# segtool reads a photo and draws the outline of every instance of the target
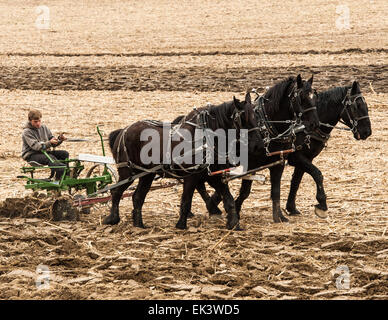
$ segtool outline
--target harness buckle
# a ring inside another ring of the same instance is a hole
[[[304,141],[306,145],[308,148],[309,150],[310,148],[311,139],[310,141],[311,138],[310,135],[306,135],[305,140]]]

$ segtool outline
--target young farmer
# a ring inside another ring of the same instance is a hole
[[[54,160],[63,160],[69,157],[69,153],[64,150],[52,150],[52,147],[57,147],[66,139],[62,134],[57,138],[55,138],[49,129],[41,121],[42,115],[40,111],[36,110],[31,110],[28,114],[28,121],[23,129],[22,138],[23,143],[22,150],[22,158],[28,162],[33,161],[37,162],[43,165],[56,166],[65,166],[65,164]],[[65,170],[61,168],[51,169],[55,173],[55,177],[58,181]],[[52,162],[41,152],[44,149],[55,162]]]

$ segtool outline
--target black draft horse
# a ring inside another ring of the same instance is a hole
[[[234,97],[231,102],[227,102],[217,106],[211,106],[195,109],[182,119],[179,125],[179,134],[182,138],[183,129],[190,134],[188,138],[193,154],[191,164],[188,162],[177,165],[172,160],[172,164],[165,164],[165,152],[160,148],[157,161],[146,164],[142,155],[142,150],[150,141],[142,141],[141,136],[145,130],[156,130],[159,146],[163,146],[166,140],[170,145],[172,154],[182,140],[171,138],[171,131],[166,133],[163,129],[163,125],[154,121],[139,121],[123,129],[116,130],[110,133],[109,142],[113,156],[118,166],[119,180],[122,184],[111,190],[112,200],[111,214],[104,219],[103,224],[116,224],[120,221],[119,212],[119,204],[123,193],[132,183],[135,176],[142,174],[132,198],[133,202],[132,218],[134,226],[144,228],[142,217],[142,208],[146,196],[156,175],[175,178],[183,180],[183,191],[180,208],[180,217],[176,227],[184,230],[187,226],[187,218],[190,213],[193,194],[197,184],[207,182],[221,194],[227,214],[227,229],[240,229],[238,216],[235,209],[234,200],[229,190],[228,185],[222,182],[221,176],[209,176],[208,172],[225,168],[226,163],[219,163],[218,158],[214,159],[214,164],[202,164],[194,165],[194,139],[196,129],[208,129],[214,132],[218,129],[231,130],[252,129],[248,134],[248,152],[252,152],[257,148],[261,148],[263,143],[256,131],[257,121],[251,102],[250,94],[248,92],[243,103]],[[213,145],[214,149],[217,149],[217,145]]]
[[[318,115],[316,109],[317,96],[315,90],[312,90],[313,76],[307,81],[303,81],[299,74],[296,78],[290,77],[278,83],[268,90],[264,95],[264,104],[262,107],[264,116],[267,120],[267,124],[270,126],[271,136],[275,136],[280,133],[284,132],[288,129],[290,125],[287,120],[296,118],[297,116],[302,117],[306,130],[311,131],[318,127],[319,123]],[[291,148],[293,142],[290,135],[286,140],[274,140],[270,142],[268,150],[263,148],[258,152],[254,154],[249,154],[249,170],[257,168],[280,160],[280,156],[267,156],[267,151],[272,152]],[[289,221],[282,213],[280,206],[280,189],[281,179],[284,168],[283,163],[269,168],[270,172],[272,208],[274,223]],[[222,214],[217,204],[223,199],[217,191],[210,197],[207,192],[204,184],[198,184],[197,190],[205,202],[208,210],[211,215]],[[237,214],[240,212],[243,202],[250,195],[252,180],[242,180],[242,183],[239,195],[235,202]]]
[[[313,159],[319,155],[324,148],[330,136],[332,130],[340,120],[350,128],[356,140],[366,140],[372,133],[367,104],[361,92],[360,86],[358,82],[354,81],[351,86],[338,87],[322,92],[318,94],[318,114],[321,124],[315,131],[308,133],[298,133],[296,143],[299,150],[288,157],[289,164],[295,167],[291,183],[286,209],[290,215],[299,215],[300,213],[295,204],[296,196],[300,183],[305,172],[311,175],[316,184],[316,197],[318,204],[314,206],[316,215],[322,218],[327,218],[327,209],[326,196],[323,185],[323,176],[320,170],[312,163]],[[306,141],[311,141],[307,145]],[[306,140],[307,136],[311,137]]]
[[[297,133],[295,143],[297,150],[288,156],[288,163],[295,167],[292,179],[286,208],[290,216],[300,214],[295,203],[297,191],[305,171],[312,176],[317,186],[317,191],[316,198],[318,203],[315,207],[315,212],[320,218],[325,218],[327,209],[326,197],[323,185],[323,176],[320,170],[312,163],[313,159],[319,155],[324,148],[330,136],[331,131],[337,124],[340,120],[350,128],[356,140],[366,140],[372,133],[367,104],[363,96],[358,82],[354,81],[351,86],[337,87],[318,94],[317,109],[320,122],[320,126],[313,131],[307,130],[304,132]],[[203,198],[207,204],[210,214],[221,214],[220,210],[216,206],[220,199],[216,193],[212,198],[205,194]]]

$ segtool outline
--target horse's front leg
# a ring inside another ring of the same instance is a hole
[[[197,175],[193,175],[184,179],[183,190],[182,197],[181,195],[180,213],[180,217],[176,225],[176,228],[181,229],[183,229],[182,230],[187,228],[187,219],[190,215],[191,211],[192,200],[195,189],[199,179],[200,178],[195,176]]]
[[[214,201],[213,198],[214,194],[211,198],[206,189],[205,184],[206,183],[202,182],[197,185],[196,189],[201,196],[206,205],[208,211],[210,215],[221,215],[222,211],[217,206],[221,200],[220,196],[218,202],[216,202],[218,198]],[[216,191],[215,195],[218,196],[217,192]]]
[[[294,167],[294,172],[292,176],[291,184],[287,202],[286,208],[290,216],[293,215],[300,215],[300,211],[296,208],[296,198],[297,192],[303,176],[305,171],[298,166]]]
[[[125,190],[131,185],[133,181],[132,181],[111,190],[112,199],[112,203],[110,215],[104,218],[103,223],[104,224],[114,225],[118,223],[119,223],[120,219],[119,214],[119,204],[122,196]],[[121,173],[119,169],[120,178],[119,176],[119,182],[125,179],[129,176],[129,172],[125,172],[125,168],[121,169]],[[123,171],[124,169],[124,173],[123,175]]]
[[[235,202],[236,210],[237,213],[240,219],[240,213],[243,202],[247,199],[250,194],[253,181],[249,180],[242,180],[242,183],[240,188],[240,192],[238,197]]]
[[[155,174],[150,174],[140,178],[138,184],[134,193],[132,197],[133,205],[132,217],[133,219],[133,226],[141,228],[145,228],[142,218],[142,208],[146,196],[149,191],[155,176]]]
[[[227,213],[227,223],[226,225],[227,229],[242,230],[239,225],[239,217],[236,211],[235,204],[232,194],[230,192],[228,185],[222,182],[221,177],[209,177],[208,182],[216,191],[222,197],[225,209]]]
[[[315,212],[318,217],[322,218],[326,218],[328,209],[326,201],[326,195],[324,190],[323,181],[323,176],[320,170],[314,165],[310,159],[300,154],[297,159],[296,166],[297,167],[311,175],[314,180],[316,184],[316,198],[318,203],[315,207]]]
[[[289,220],[287,218],[283,216],[280,206],[280,191],[281,179],[284,168],[284,165],[277,165],[275,166],[270,168],[271,191],[271,197],[273,205],[273,219],[275,223],[286,222]]]

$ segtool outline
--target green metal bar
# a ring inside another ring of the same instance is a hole
[[[99,126],[97,126],[97,131],[100,137],[102,149],[103,155],[104,156],[106,155],[105,152],[103,139],[102,134],[100,131]]]
[[[54,161],[45,150],[41,150],[41,151],[51,162],[55,162]]]
[[[95,127],[97,127],[97,131],[100,137],[100,138],[102,149],[103,156],[106,156],[104,145],[103,137],[102,136],[102,132],[100,130],[98,125]],[[104,164],[104,168],[103,175],[110,175],[109,170],[108,172],[107,164]]]

